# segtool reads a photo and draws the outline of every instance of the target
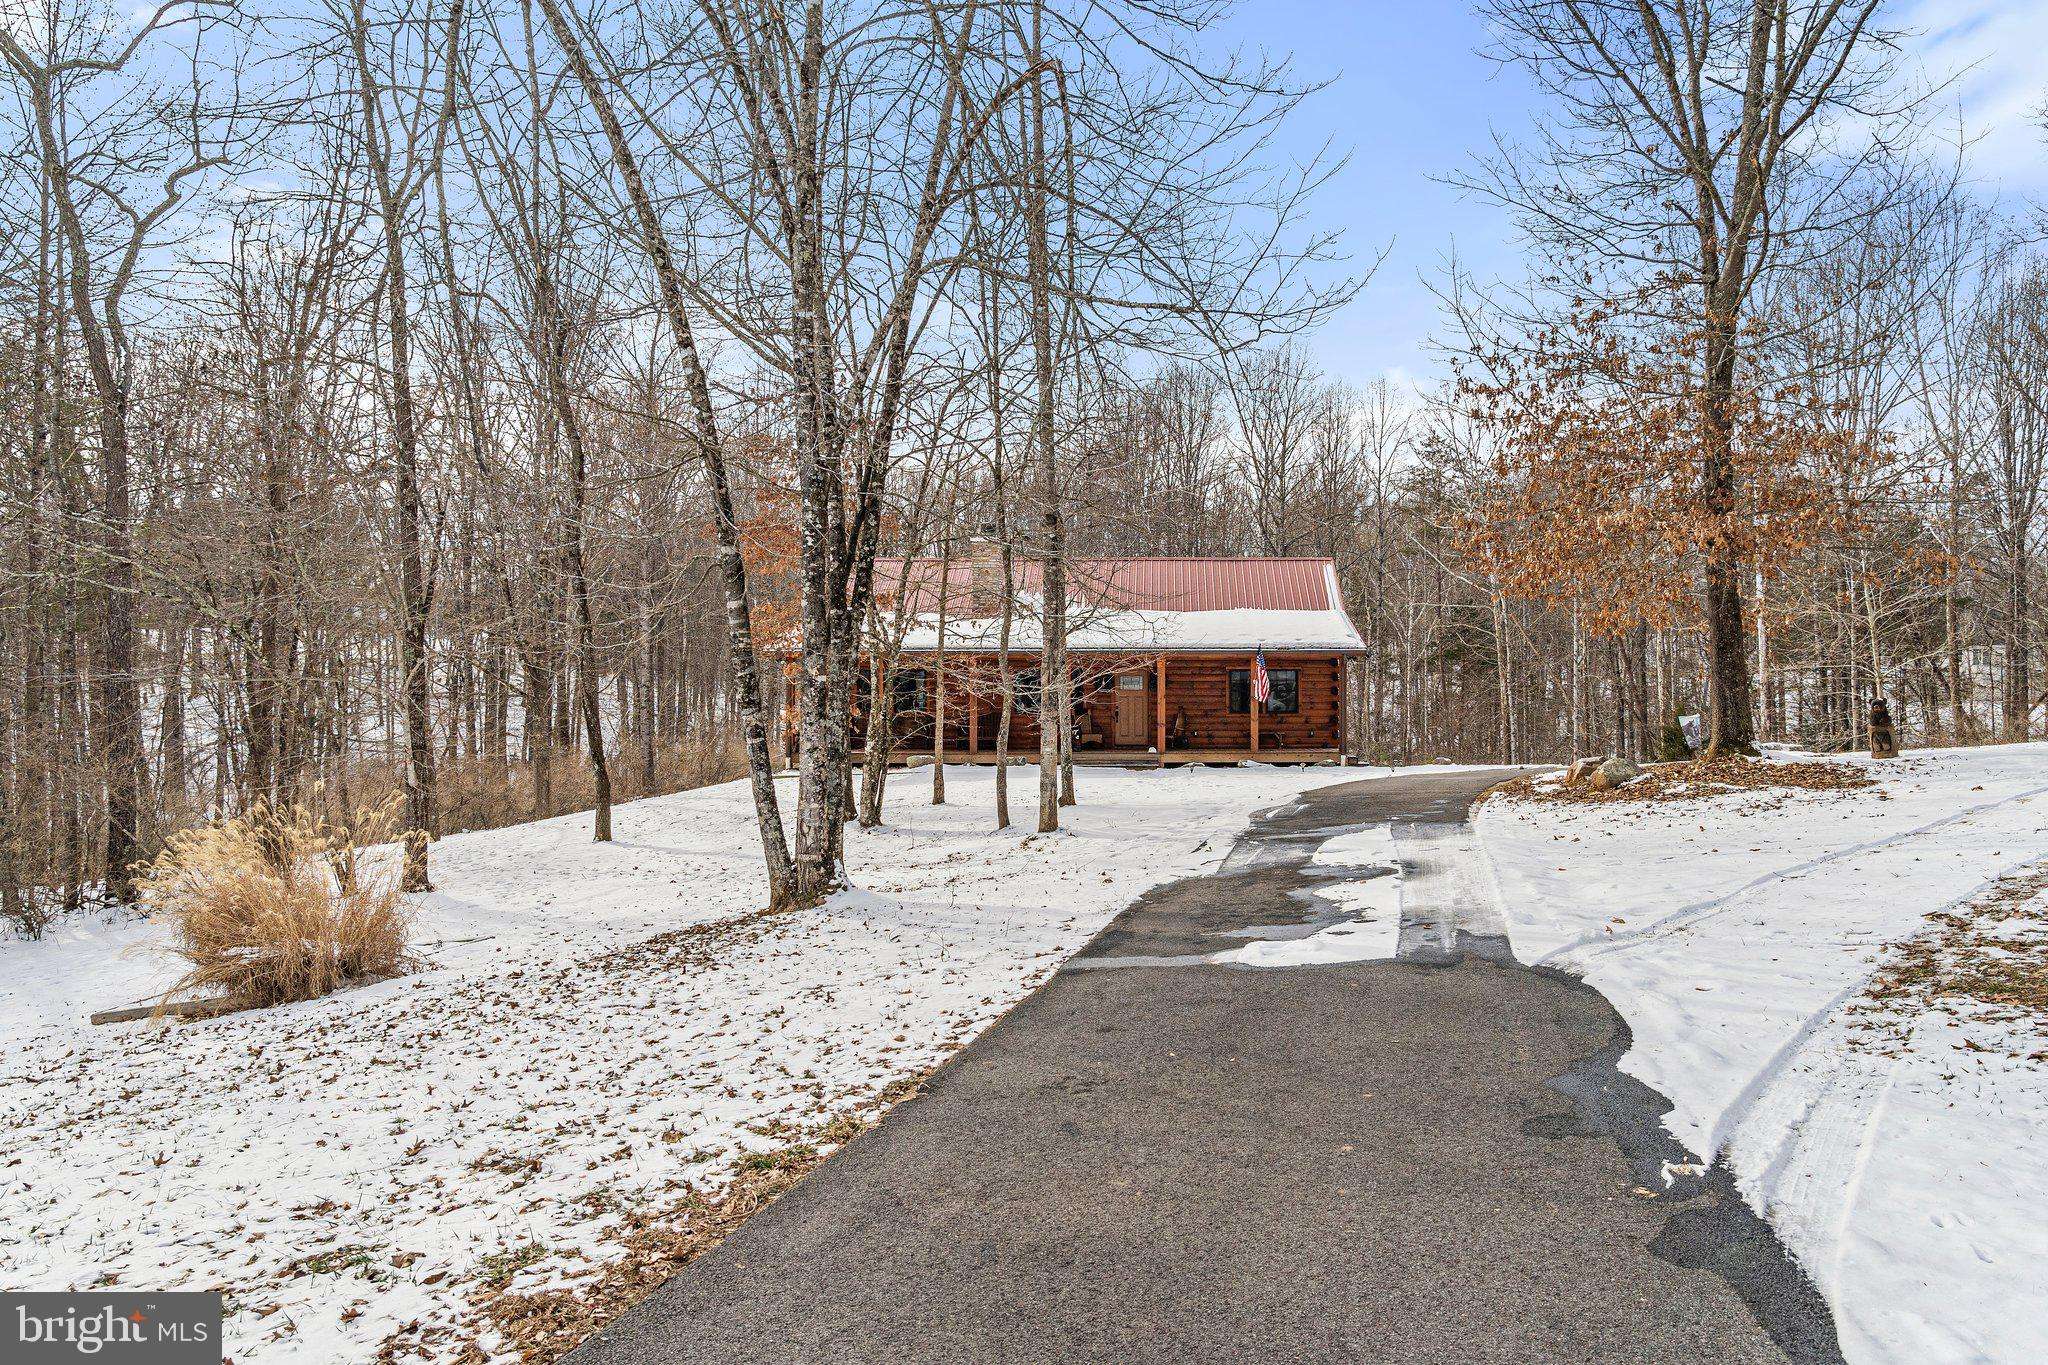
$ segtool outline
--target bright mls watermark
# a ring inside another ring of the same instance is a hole
[[[222,1299],[219,1293],[96,1292],[92,1293],[0,1293],[0,1360],[12,1365],[55,1365],[89,1360],[104,1365],[217,1365],[222,1359]]]

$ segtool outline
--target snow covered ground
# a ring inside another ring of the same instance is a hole
[[[2048,1360],[2048,1056],[2034,1024],[1953,1002],[1898,1018],[1865,996],[1873,975],[1903,944],[1931,931],[1930,916],[1975,902],[2002,877],[2048,856],[2048,744],[1915,753],[1875,768],[1883,780],[1872,790],[1788,794],[1752,792],[1678,803],[1582,805],[1487,803],[1477,822],[1496,874],[1516,957],[1578,972],[1612,1001],[1634,1033],[1623,1067],[1674,1101],[1666,1123],[1694,1152],[1726,1161],[1746,1197],[1767,1216],[1834,1306],[1844,1351],[1855,1362]]]
[[[179,973],[155,927],[108,915],[61,921],[41,943],[0,937],[0,1028],[14,1045],[0,1067],[0,1290],[122,1285],[229,1290],[229,1350],[238,1362],[367,1361],[393,1332],[445,1359],[480,1325],[475,1300],[487,1281],[528,1289],[578,1283],[619,1253],[614,1235],[635,1212],[669,1206],[683,1184],[715,1191],[745,1162],[943,1060],[1147,888],[1219,863],[1251,814],[1309,789],[1385,769],[1083,770],[1084,801],[1058,836],[990,830],[991,771],[951,768],[948,807],[929,807],[927,770],[893,778],[889,827],[848,837],[857,889],[808,914],[754,917],[763,890],[744,788],[715,788],[621,806],[614,845],[591,844],[587,815],[448,838],[435,847],[436,892],[418,899],[428,971],[316,1002],[189,1025],[87,1027],[89,1011],[151,998]],[[1266,931],[1211,959],[1259,968],[1394,957],[1409,926],[1507,932],[1516,958],[1579,971],[1616,1004],[1635,1034],[1623,1066],[1672,1099],[1673,1134],[1727,1163],[1830,1299],[1852,1361],[2047,1359],[2048,1042],[1983,1012],[1951,1008],[1891,1019],[1864,998],[1872,976],[1949,908],[2048,855],[2048,744],[1909,754],[1874,789],[1590,806],[1487,804],[1478,821],[1482,851],[1453,826],[1381,826],[1338,835],[1318,849],[1300,927]],[[1017,814],[1028,815],[1032,770],[1020,769]]]
[[[892,779],[888,828],[848,834],[856,889],[812,913],[756,918],[763,891],[749,802],[738,784],[620,806],[612,845],[591,843],[588,815],[450,837],[434,847],[435,892],[420,898],[417,936],[434,965],[420,974],[304,1004],[187,1025],[87,1026],[89,1011],[150,998],[178,975],[157,928],[110,916],[61,921],[41,943],[0,938],[0,1030],[11,1043],[0,1071],[0,1289],[46,1289],[103,1285],[228,1290],[228,1351],[238,1363],[367,1361],[395,1328],[440,1357],[456,1350],[486,1279],[528,1290],[585,1277],[618,1249],[610,1237],[632,1211],[670,1205],[682,1184],[718,1189],[750,1154],[868,1103],[889,1082],[927,1070],[1004,1010],[1140,893],[1219,861],[1252,813],[1363,770],[1249,768],[1081,772],[1084,801],[1059,835],[1028,834],[1033,770],[1019,770],[1016,810],[1025,827],[993,832],[991,769],[949,769],[949,806],[930,807],[928,769]]]

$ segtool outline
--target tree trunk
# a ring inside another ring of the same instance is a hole
[[[2003,739],[2008,742],[2023,742],[2029,737],[2031,700],[2028,617],[2029,608],[2027,536],[2022,534],[2014,538],[2007,557],[2002,704]]]
[[[775,788],[766,712],[759,681],[745,563],[709,381],[696,345],[679,269],[633,151],[609,95],[570,24],[560,0],[538,0],[549,29],[599,122],[634,218],[641,245],[648,256],[683,371],[693,422],[694,445],[709,485],[727,627],[733,705],[738,714],[748,758],[750,785],[765,859],[771,905],[783,906],[793,899],[794,875]]]
[[[1041,571],[1042,607],[1038,694],[1039,750],[1039,833],[1059,829],[1062,720],[1058,713],[1065,673],[1065,527],[1061,509],[1054,422],[1056,411],[1055,360],[1051,328],[1052,299],[1046,152],[1044,77],[1032,79],[1026,90],[1025,172],[1024,206],[1031,344],[1036,389],[1031,432],[1044,502]],[[1041,59],[1042,6],[1033,4],[1027,60],[1035,67]]]
[[[794,206],[785,226],[791,263],[791,351],[797,413],[800,563],[798,718],[798,797],[791,897],[796,905],[815,905],[840,884],[840,870],[833,857],[845,773],[832,761],[833,685],[839,659],[832,636],[837,617],[831,589],[837,464],[831,441],[826,372],[832,339],[826,334],[822,241],[822,189],[818,150],[822,68],[822,4],[815,0],[805,6],[805,28],[797,70],[796,127],[790,153]]]
[[[1708,516],[1720,523],[1708,546],[1703,571],[1703,607],[1711,686],[1707,745],[1703,757],[1755,753],[1750,672],[1741,588],[1741,570],[1732,535],[1732,523],[1737,513],[1737,490],[1734,457],[1734,392],[1737,332],[1727,302],[1710,298],[1706,350],[1706,386],[1703,404],[1702,498]]]
[[[410,892],[429,891],[428,842],[435,824],[434,763],[431,734],[427,635],[429,606],[423,547],[423,513],[416,412],[411,376],[411,328],[405,248],[407,205],[399,198],[391,161],[394,150],[385,137],[385,118],[368,49],[368,22],[358,2],[352,13],[348,32],[358,74],[357,88],[366,164],[377,199],[384,259],[382,298],[388,360],[387,392],[392,428],[401,608],[400,661],[406,756],[402,772],[405,825],[402,888]]]
[[[950,538],[944,542],[940,563],[940,581],[934,661],[935,697],[931,805],[946,804],[945,758],[946,712],[945,704],[947,677],[946,634],[948,620],[949,593],[947,589],[950,573]],[[969,707],[974,704],[970,690],[966,695]]]
[[[581,716],[593,772],[594,804],[594,842],[612,841],[612,784],[602,729],[597,659],[585,546],[586,539],[585,514],[587,474],[585,449],[580,430],[573,420],[564,428],[570,452],[570,533],[568,550],[578,656],[578,681]],[[569,405],[566,394],[560,399],[565,409]]]
[[[870,655],[870,700],[865,730],[864,755],[858,821],[863,829],[881,825],[887,769],[893,745],[894,697],[894,668],[884,661],[884,651],[877,645]]]

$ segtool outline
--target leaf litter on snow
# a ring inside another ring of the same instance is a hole
[[[901,776],[888,828],[848,832],[856,889],[813,911],[765,916],[750,804],[743,783],[620,806],[614,845],[593,845],[585,816],[447,838],[435,846],[437,892],[420,899],[420,939],[439,944],[423,973],[334,997],[195,1023],[86,1027],[89,1010],[155,990],[166,968],[146,955],[151,931],[116,919],[58,927],[44,942],[0,941],[0,1026],[20,1042],[0,1066],[0,1114],[12,1141],[0,1160],[0,1288],[219,1288],[229,1297],[228,1353],[244,1364],[553,1357],[567,1338],[814,1163],[1038,981],[1139,893],[1213,863],[1251,813],[1332,778],[1309,769],[1089,774],[1087,798],[1057,842],[992,831],[988,774],[949,774],[952,803],[935,809]]]

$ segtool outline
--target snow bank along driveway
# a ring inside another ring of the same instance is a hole
[[[888,828],[848,834],[856,889],[815,912],[765,918],[693,935],[672,931],[749,916],[764,896],[749,800],[739,784],[620,806],[615,844],[593,845],[587,815],[447,838],[434,848],[435,893],[420,898],[419,938],[435,967],[411,977],[305,1004],[188,1025],[86,1026],[88,1011],[148,997],[177,976],[151,928],[125,920],[60,922],[42,943],[0,938],[0,1127],[0,1289],[224,1287],[229,1296],[228,1352],[238,1363],[368,1361],[396,1328],[428,1357],[451,1355],[476,1322],[471,1303],[485,1279],[531,1290],[592,1274],[627,1212],[671,1205],[682,1182],[716,1190],[749,1152],[781,1145],[775,1133],[864,1107],[890,1081],[926,1070],[1005,1009],[1142,891],[1220,860],[1252,812],[1362,771],[1195,768],[1167,773],[1088,769],[1067,832],[1034,836],[1035,769],[1013,773],[1018,830],[993,832],[991,770],[950,770],[948,807],[930,807],[928,769],[892,778]]]
[[[1847,792],[1725,795],[1708,801],[1581,806],[1487,803],[1478,823],[1498,877],[1516,956],[1578,972],[1611,999],[1634,1033],[1622,1067],[1671,1098],[1670,1130],[1697,1153],[1727,1162],[1746,1197],[1767,1216],[1828,1298],[1851,1361],[2048,1360],[2048,1071],[2041,1038],[1984,1010],[1956,1006],[1876,1027],[1865,988],[1890,946],[1928,932],[1928,916],[1979,897],[2001,875],[2048,857],[2048,744],[1917,753],[1873,768],[1881,787]]]

